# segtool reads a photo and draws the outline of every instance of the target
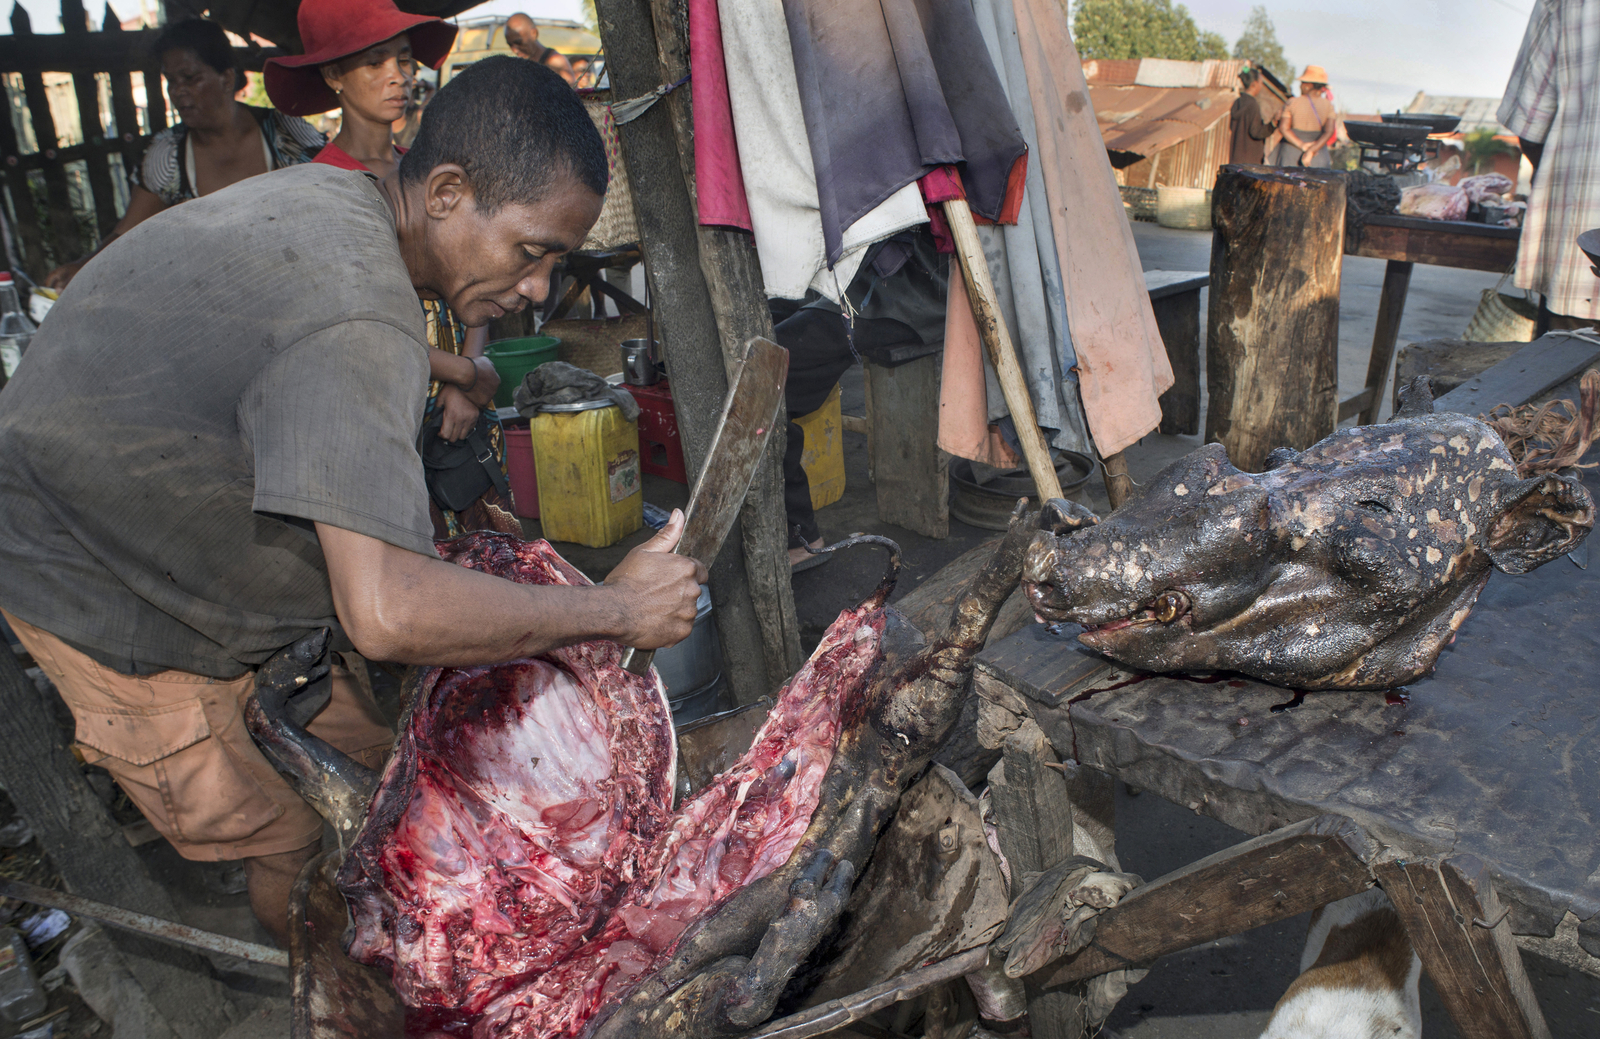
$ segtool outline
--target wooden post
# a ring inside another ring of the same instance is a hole
[[[786,410],[779,414],[774,436],[769,438],[762,466],[757,470],[739,517],[747,578],[768,659],[768,693],[777,689],[803,663],[787,553],[789,532],[785,513],[783,464],[788,423]],[[724,365],[730,379],[745,353],[745,345],[751,337],[774,338],[773,324],[753,235],[739,230],[701,225],[696,221],[700,267],[708,289],[718,329]],[[679,0],[651,0],[663,83],[676,82],[690,72],[687,9]],[[686,190],[697,215],[692,80],[663,100],[670,114]]]
[[[1030,471],[1041,501],[1063,497],[1048,446],[1039,430],[1029,391],[1022,374],[1004,317],[1000,310],[991,276],[969,207],[964,199],[954,199],[941,204],[950,225],[975,321],[999,381]]]
[[[873,471],[877,474],[876,493],[879,519],[933,538],[947,538],[949,531],[949,499],[948,458],[941,452],[932,433],[938,417],[942,356],[936,353],[892,368],[866,364],[873,374],[868,384],[868,412],[878,425],[870,434],[869,446]]]
[[[1000,844],[1009,866],[1012,900],[1024,891],[1023,875],[1043,872],[1074,855],[1072,806],[1066,778],[1052,766],[1059,762],[1042,730],[1030,719],[1005,740],[1002,759],[990,773],[990,787]],[[1081,991],[1067,990],[1046,991],[1033,977],[1025,981],[1031,1032],[1036,1039],[1082,1039],[1088,1023]]]
[[[1222,168],[1213,197],[1213,243],[1207,349],[1209,403],[1205,440],[1223,442],[1233,463],[1244,471],[1260,471],[1270,450],[1281,447],[1304,450],[1336,429],[1338,318],[1345,198],[1344,180],[1330,171],[1228,165]]]
[[[68,183],[63,165],[49,160],[42,167],[46,186],[46,207],[54,243],[60,252],[54,257],[57,264],[74,260],[85,251],[70,198]],[[41,72],[22,72],[31,122],[40,154],[47,160],[55,159],[59,143]],[[31,21],[25,9],[19,4],[12,9],[11,20],[14,36],[32,36]]]
[[[1119,452],[1101,460],[1104,480],[1110,506],[1114,510],[1120,507],[1130,494],[1133,487],[1133,481],[1128,472],[1126,459],[1124,453]]]
[[[0,778],[18,812],[27,822],[70,892],[169,920],[180,920],[169,894],[152,880],[143,864],[83,776],[63,742],[59,728],[41,696],[8,647],[0,643]],[[211,1039],[228,1028],[226,991],[211,976],[208,963],[200,956],[124,932],[116,932],[113,938],[147,995],[181,1039]]]
[[[1463,1039],[1549,1039],[1551,1033],[1533,994],[1509,926],[1509,910],[1498,902],[1486,865],[1471,855],[1440,861],[1392,861],[1376,867],[1376,874],[1400,917],[1417,954]]]
[[[720,326],[714,298],[747,300],[751,285],[734,280],[735,272],[748,277],[750,266],[736,267],[739,257],[725,253],[710,265],[721,272],[715,290],[708,281],[694,202],[684,175],[673,105],[660,102],[637,119],[618,127],[632,189],[656,324],[663,344],[687,466],[696,472],[703,463],[729,383],[724,339],[761,324],[744,309],[740,327],[730,306],[725,329]],[[799,666],[798,626],[788,579],[787,540],[773,522],[782,523],[781,464],[768,464],[758,473],[743,515],[749,515],[752,501],[761,513],[754,551],[741,519],[739,535],[728,540],[743,550],[724,550],[711,565],[711,588],[723,651],[724,671],[738,701],[745,704],[770,693]],[[638,97],[666,82],[650,0],[597,0],[597,12],[615,98]],[[781,427],[770,440],[768,461],[781,463],[783,440]],[[758,608],[753,592],[759,585],[763,601]]]
[[[1386,265],[1366,383],[1367,399],[1359,414],[1358,425],[1374,424],[1383,399],[1394,354],[1414,264],[1407,261],[1389,260]]]

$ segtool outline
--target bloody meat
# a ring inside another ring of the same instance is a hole
[[[572,1036],[668,957],[684,935],[740,890],[787,862],[809,826],[842,729],[859,720],[869,677],[878,661],[884,618],[881,595],[840,614],[805,667],[786,685],[748,753],[675,813],[670,810],[675,742],[660,680],[634,677],[620,667],[617,644],[592,641],[503,666],[427,671],[367,819],[339,877],[352,909],[351,957],[388,969],[418,1028],[470,1033],[477,1039]],[[528,583],[588,583],[544,542],[525,543],[484,535],[441,544],[441,552],[460,564]]]

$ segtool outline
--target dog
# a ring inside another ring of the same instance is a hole
[[[1421,1039],[1419,987],[1421,964],[1387,895],[1377,887],[1322,907],[1312,914],[1307,942],[1301,960],[1301,972],[1276,1005],[1261,1039]]]

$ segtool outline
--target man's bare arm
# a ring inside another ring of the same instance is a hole
[[[673,644],[688,636],[696,615],[696,600],[706,569],[695,560],[670,554],[683,530],[682,514],[675,510],[671,521],[657,536],[630,552],[599,587],[532,586],[515,583],[412,552],[371,537],[319,522],[316,527],[328,568],[336,614],[357,650],[370,659],[447,666],[491,664],[536,655],[569,643],[605,637],[647,650]]]

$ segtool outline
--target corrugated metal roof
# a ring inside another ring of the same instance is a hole
[[[1235,96],[1233,91],[1217,87],[1167,87],[1106,85],[1093,81],[1089,85],[1090,97],[1107,149],[1147,156],[1208,130],[1228,116]]]

